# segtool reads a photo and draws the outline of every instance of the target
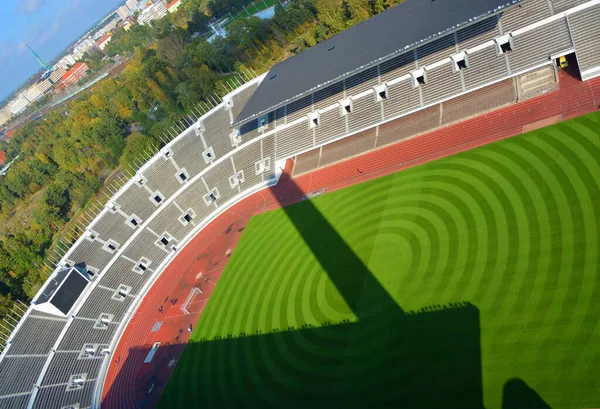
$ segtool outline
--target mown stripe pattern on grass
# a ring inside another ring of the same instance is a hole
[[[600,116],[599,112],[378,179],[295,205],[309,214],[301,223],[310,223],[310,208],[316,207],[398,304],[399,315],[359,321],[283,209],[253,217],[226,269],[161,400],[161,407],[281,407],[429,407],[433,406],[503,408],[503,390],[511,378],[523,379],[551,408],[599,407],[600,393],[595,372],[600,363],[600,307],[597,301],[600,291]],[[371,293],[364,294],[365,302],[379,303]],[[322,242],[321,246],[332,246],[332,256],[336,255],[335,243]],[[314,225],[315,236],[322,226]]]

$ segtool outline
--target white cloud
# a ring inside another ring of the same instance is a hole
[[[32,14],[38,11],[48,0],[18,0],[18,5],[16,10],[21,13],[26,14]]]
[[[45,43],[55,34],[59,27],[59,25],[58,21],[55,21],[48,30],[44,31],[37,40],[37,43],[41,45]]]

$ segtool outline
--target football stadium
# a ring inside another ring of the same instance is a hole
[[[247,81],[170,136],[110,198],[54,267],[54,273],[11,325],[0,356],[0,408],[292,408],[391,407],[414,408],[599,408],[600,391],[595,370],[600,364],[600,309],[596,302],[600,289],[600,0],[408,0],[274,66],[271,70]]]

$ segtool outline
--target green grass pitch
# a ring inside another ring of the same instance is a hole
[[[225,270],[162,397],[160,408],[366,408],[370,407],[417,408],[600,408],[600,384],[597,373],[600,363],[600,112],[409,169],[252,218]]]

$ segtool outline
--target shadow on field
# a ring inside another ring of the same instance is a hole
[[[161,408],[363,408],[385,407],[389,408],[430,409],[449,408],[472,409],[483,408],[479,310],[470,303],[431,306],[414,312],[403,311],[311,201],[307,200],[283,208],[357,318],[356,322],[328,323],[320,327],[283,328],[271,333],[233,334],[188,344],[169,385],[160,400]],[[506,383],[503,408],[536,409],[548,408],[540,397],[522,381],[514,379]],[[153,407],[165,387],[170,371],[164,368],[164,374],[138,381],[140,408]],[[273,189],[284,205],[291,198],[300,198],[305,194],[290,180]],[[175,355],[169,350],[181,346],[161,346],[151,364],[159,369]],[[132,373],[126,361],[122,373]]]

